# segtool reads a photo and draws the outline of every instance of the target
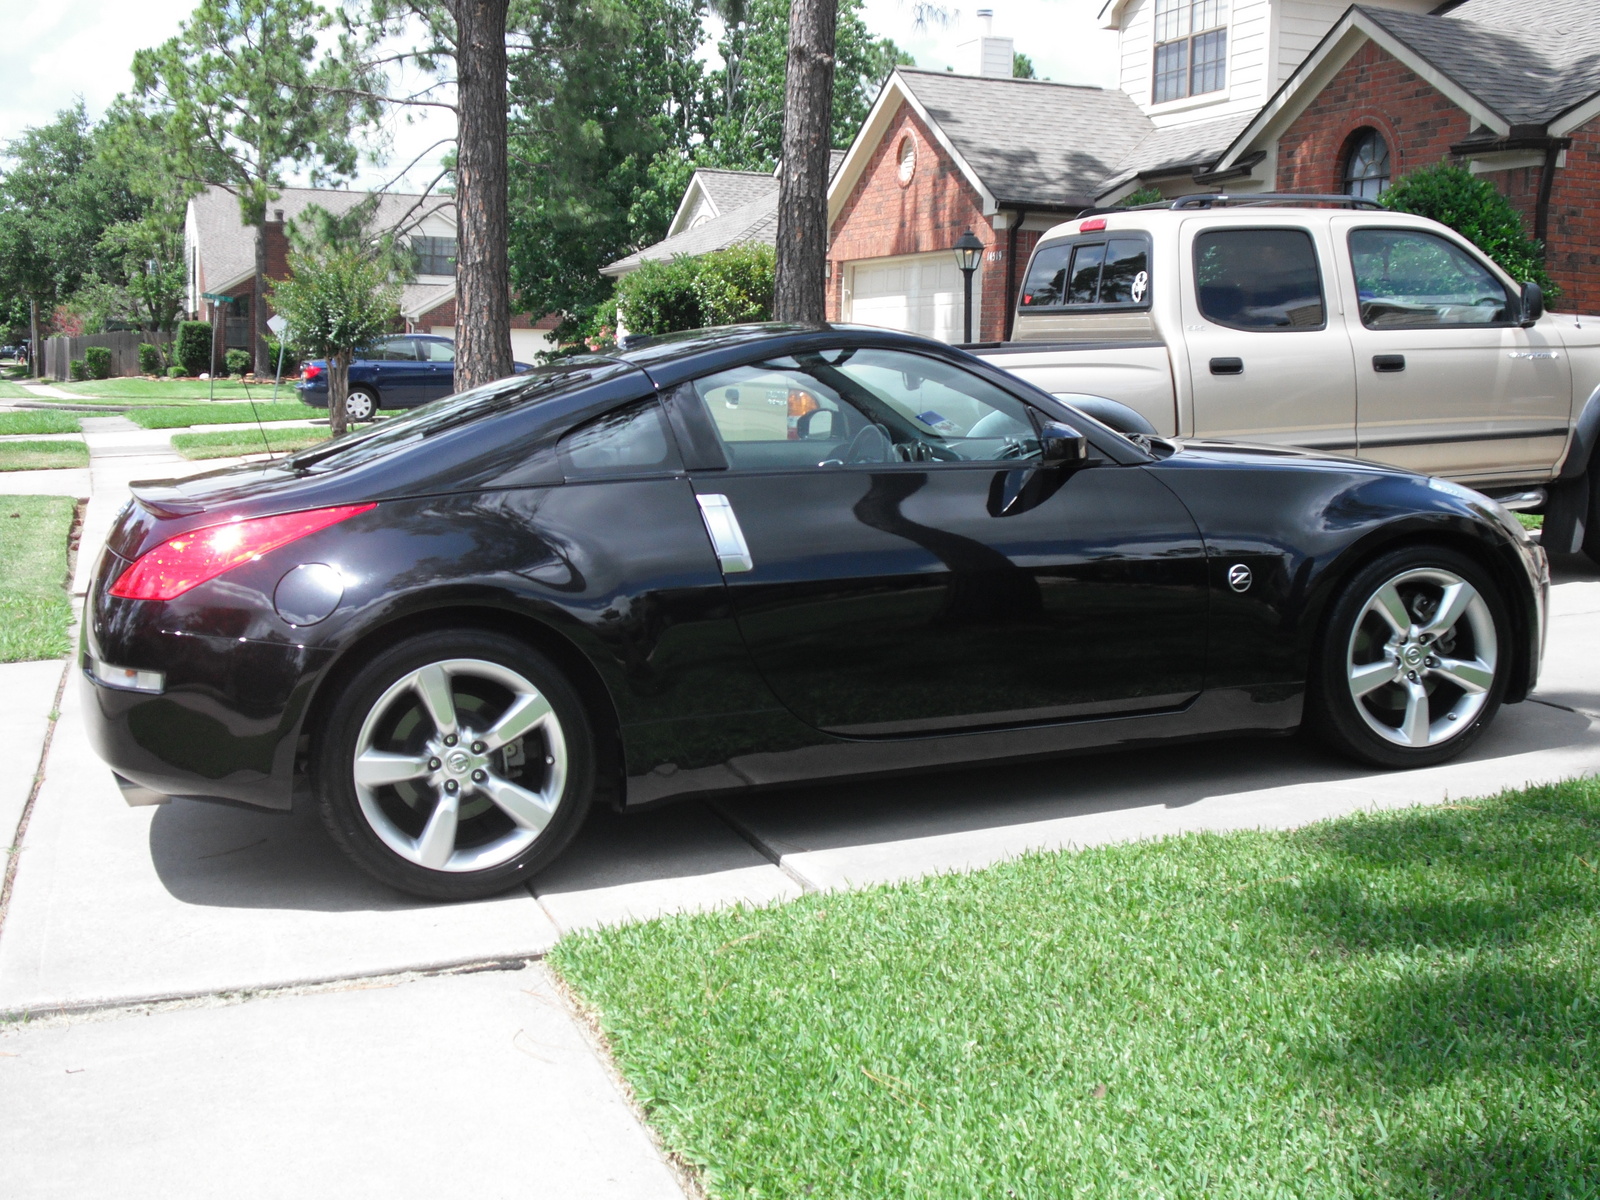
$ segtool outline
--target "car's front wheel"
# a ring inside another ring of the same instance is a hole
[[[352,422],[364,422],[372,420],[377,410],[378,404],[377,396],[367,388],[353,387],[347,393],[345,405],[347,419]]]
[[[1504,598],[1488,574],[1469,558],[1444,548],[1408,547],[1382,556],[1353,577],[1333,605],[1313,673],[1311,716],[1317,732],[1336,749],[1363,762],[1386,768],[1424,767],[1456,756],[1478,738],[1501,704],[1509,671],[1511,642]]]
[[[459,630],[422,635],[396,644],[356,672],[330,706],[327,725],[314,740],[311,768],[324,822],[335,841],[368,873],[398,889],[428,898],[458,900],[491,896],[530,878],[565,848],[582,824],[595,785],[594,738],[581,698],[559,670],[543,656],[517,640],[489,631]]]

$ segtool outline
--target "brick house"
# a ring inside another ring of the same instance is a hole
[[[1569,311],[1600,312],[1600,4],[1592,0],[1459,0],[1428,15],[1353,6],[1330,28],[1279,91],[1238,134],[1216,163],[1219,172],[1251,157],[1275,164],[1275,187],[1283,191],[1377,193],[1392,178],[1441,161],[1453,162],[1488,180],[1522,212],[1526,228],[1546,245],[1547,269],[1564,293],[1558,307]]]
[[[189,318],[224,322],[219,347],[245,349],[254,355],[256,328],[251,312],[255,275],[255,230],[242,224],[238,201],[232,193],[213,185],[188,202],[185,227],[185,259],[187,271],[187,311]],[[416,280],[403,286],[399,303],[402,331],[454,335],[456,306],[455,280],[456,210],[448,196],[386,194],[380,197],[376,221],[407,236],[419,256]],[[271,207],[264,227],[267,277],[274,280],[288,277],[286,226],[314,204],[334,213],[346,212],[368,197],[366,193],[340,190],[285,188]],[[551,333],[559,318],[512,314],[513,357],[523,361],[553,345]],[[235,303],[223,305],[203,299],[206,293],[236,297]]]
[[[1376,195],[1398,174],[1445,159],[1485,175],[1523,211],[1530,231],[1545,240],[1564,308],[1600,312],[1600,250],[1592,250],[1600,185],[1600,135],[1591,124],[1600,112],[1600,0],[1380,0],[1354,7],[1335,0],[1104,0],[1100,21],[1118,32],[1118,87],[1107,89],[1009,79],[1011,40],[985,35],[967,74],[899,69],[890,76],[863,127],[833,175],[829,198],[828,315],[833,319],[885,325],[955,341],[961,330],[961,281],[951,249],[969,227],[985,247],[974,285],[974,337],[1004,339],[1023,267],[1041,232],[1085,207],[1113,203],[1151,186],[1168,197],[1205,192],[1301,191]],[[772,239],[775,221],[746,230],[719,207],[715,231],[691,223],[633,258],[700,252],[699,242]],[[704,192],[692,185],[679,214],[704,214]]]

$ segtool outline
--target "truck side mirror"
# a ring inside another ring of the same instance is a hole
[[[1530,281],[1522,284],[1521,301],[1521,315],[1520,324],[1524,327],[1532,327],[1543,315],[1545,310],[1542,286]]]
[[[1066,466],[1081,464],[1088,459],[1088,440],[1073,427],[1057,422],[1048,422],[1043,425],[1040,436],[1042,462],[1049,465]]]

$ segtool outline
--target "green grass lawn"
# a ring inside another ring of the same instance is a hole
[[[61,390],[95,400],[118,403],[160,402],[165,403],[206,403],[211,395],[212,383],[208,381],[131,378],[117,378],[97,381],[64,383],[58,385]],[[214,385],[216,398],[227,400],[271,400],[272,382],[247,384],[232,380],[217,380]],[[296,398],[292,383],[282,383],[278,389],[279,401]]]
[[[1515,513],[1517,519],[1525,529],[1532,530],[1542,529],[1543,514]]]
[[[79,441],[37,441],[0,442],[0,471],[12,471],[84,467],[88,465],[89,457],[86,445]]]
[[[242,403],[135,409],[126,414],[129,418],[146,429],[177,428],[199,424],[254,423],[258,418],[264,422],[313,419],[319,415],[326,419],[326,410],[319,410],[294,400],[275,404],[258,399],[254,404]]]
[[[817,895],[776,907],[661,920],[564,938],[551,963],[597,1015],[621,1068],[669,1149],[697,1166],[714,1197],[1095,1197],[1471,1198],[1600,1196],[1600,784],[1593,779],[1449,806],[1349,818],[1288,833],[1205,835],[1023,858],[988,870],[848,894]]]
[[[71,413],[48,410],[23,410],[0,414],[0,435],[70,433],[82,431],[79,418]]]
[[[71,606],[66,589],[68,539],[75,509],[75,501],[65,497],[0,495],[0,622],[0,663],[60,657],[68,651],[67,633],[71,617]]]
[[[0,380],[0,400],[31,399],[45,399],[19,383]]]
[[[243,426],[237,431],[177,434],[172,437],[172,445],[177,452],[190,459],[204,459],[265,453],[268,447],[263,445],[262,431],[250,426]],[[327,430],[318,428],[279,428],[265,429],[272,453],[296,450],[328,439]]]

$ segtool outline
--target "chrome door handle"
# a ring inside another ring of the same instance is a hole
[[[698,494],[697,498],[705,526],[724,574],[747,572],[753,569],[753,560],[736,516],[728,498],[721,494]]]

